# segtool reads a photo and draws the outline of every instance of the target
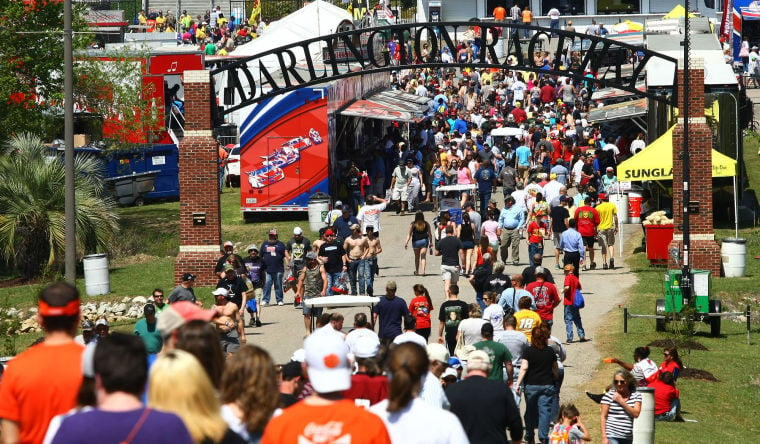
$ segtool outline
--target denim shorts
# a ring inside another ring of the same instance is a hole
[[[417,249],[418,248],[428,248],[429,246],[429,239],[427,238],[423,238],[413,241],[412,244],[413,248]]]

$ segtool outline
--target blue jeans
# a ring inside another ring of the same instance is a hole
[[[632,444],[634,439],[630,438],[631,439],[625,438],[607,437],[610,444]]]
[[[362,295],[366,294],[366,287],[367,277],[369,274],[367,265],[367,260],[363,259],[350,261],[348,264],[348,271],[352,296],[353,295]],[[357,279],[358,281],[358,289],[357,286]]]
[[[366,287],[367,295],[372,296],[374,291],[373,287],[374,285],[375,270],[377,269],[377,257],[370,257],[365,260],[366,262]]]
[[[569,341],[573,340],[573,325],[574,323],[578,333],[579,339],[585,339],[585,334],[582,323],[580,312],[578,308],[573,305],[564,305],[564,319],[566,327],[566,332],[567,340]]]
[[[218,168],[219,177],[218,175],[219,181],[219,192],[221,192],[223,188],[224,176],[225,169],[224,167],[223,167]]]
[[[337,284],[339,279],[342,272],[332,273],[327,273],[328,283],[326,294],[329,296],[334,295],[334,293],[332,290],[333,285]]]
[[[267,277],[264,288],[263,302],[270,303],[272,285],[274,284],[275,290],[275,294],[276,302],[282,302],[284,297],[283,292],[282,284],[283,276],[283,272],[273,273],[266,272]]]
[[[476,291],[476,301],[479,306],[480,306],[481,310],[485,310],[486,306],[483,298],[484,294],[484,291]]]
[[[487,214],[488,204],[493,190],[489,190],[485,192],[479,192],[480,209],[480,213],[482,218],[486,218]]]
[[[529,243],[528,246],[528,252],[530,268],[535,266],[534,261],[533,259],[534,255],[538,253],[543,254],[543,242],[541,243]]]
[[[674,421],[680,410],[680,399],[676,398],[671,403],[671,408],[669,411],[662,414],[655,415],[655,421],[664,421],[669,422]]]
[[[526,409],[524,417],[525,423],[525,440],[533,441],[534,431],[538,426],[538,437],[540,441],[544,442],[548,441],[549,423],[554,419],[551,417],[552,409],[552,404],[556,390],[555,385],[526,385],[524,390],[526,402]]]

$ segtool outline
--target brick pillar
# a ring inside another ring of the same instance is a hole
[[[183,273],[190,272],[197,276],[196,284],[200,286],[213,286],[218,282],[213,270],[220,255],[221,235],[220,200],[218,188],[217,143],[212,134],[212,117],[211,113],[212,95],[209,70],[184,72],[184,87],[186,118],[184,136],[179,147],[180,219],[180,251],[175,260],[174,278],[177,283]],[[205,224],[195,225],[194,216],[205,216]]]
[[[704,64],[702,58],[692,58],[691,63],[689,105],[689,140],[691,201],[699,201],[699,214],[690,213],[690,262],[692,269],[710,270],[713,276],[720,277],[720,249],[714,238],[713,223],[712,165],[711,161],[712,143],[712,134],[704,116]],[[668,249],[676,248],[683,254],[683,233],[681,229],[683,222],[683,163],[679,156],[683,150],[684,122],[681,114],[673,132],[673,211],[675,227],[674,238]],[[678,103],[679,110],[683,110],[684,97],[683,88],[683,62],[679,59],[677,79]],[[681,269],[669,255],[668,269]]]

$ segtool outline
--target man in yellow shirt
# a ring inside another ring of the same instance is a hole
[[[603,192],[598,195],[601,202],[595,207],[599,215],[600,222],[597,228],[597,236],[600,243],[604,269],[614,269],[614,248],[615,236],[618,230],[618,225],[617,206],[609,202],[609,196]],[[609,251],[609,267],[607,260],[607,254]]]

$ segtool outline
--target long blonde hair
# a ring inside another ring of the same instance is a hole
[[[278,406],[280,397],[277,385],[277,377],[274,364],[270,356],[265,350],[253,345],[245,345],[235,354],[228,359],[222,378],[221,391],[221,398],[223,403],[236,403],[240,408],[243,414],[242,420],[250,434],[263,433],[264,429],[272,415]]]
[[[149,381],[148,403],[150,407],[171,412],[177,414],[183,421],[194,441],[198,444],[206,438],[216,442],[220,441],[226,433],[227,425],[220,415],[220,404],[210,380],[201,364],[192,354],[181,350],[171,350],[158,357],[151,369]],[[165,375],[171,375],[171,379],[167,380]]]

